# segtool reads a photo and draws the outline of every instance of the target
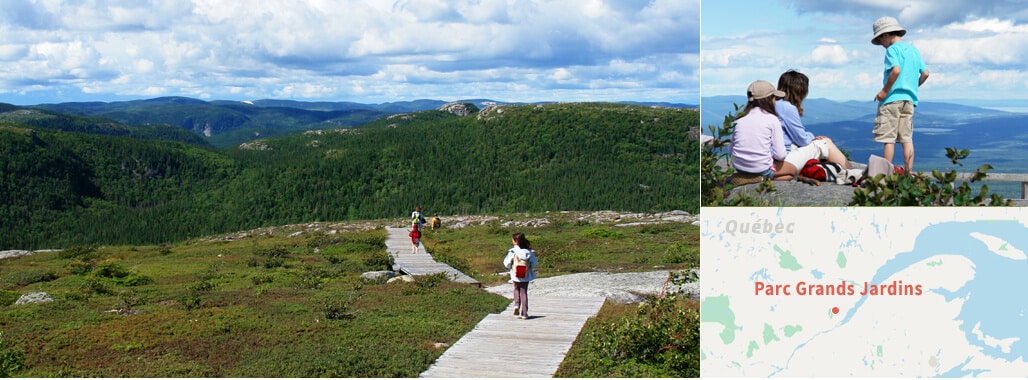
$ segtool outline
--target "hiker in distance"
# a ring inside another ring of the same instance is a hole
[[[411,224],[418,224],[418,230],[421,231],[423,226],[425,223],[425,219],[422,213],[422,206],[416,206],[415,210],[411,214]]]
[[[804,113],[802,103],[808,94],[809,88],[809,79],[805,74],[792,70],[788,70],[779,77],[777,89],[785,93],[784,97],[775,101],[775,110],[782,125],[784,142],[787,154],[783,161],[775,161],[776,169],[773,180],[793,180],[797,175],[799,170],[811,159],[821,160],[825,159],[839,165],[843,171],[849,169],[849,163],[846,157],[830,138],[823,136],[817,136],[806,130],[801,120]]]
[[[743,111],[743,116],[736,119],[736,126],[732,132],[729,152],[735,172],[730,179],[731,183],[737,186],[758,182],[775,177],[776,161],[783,161],[786,156],[782,126],[775,109],[776,98],[785,98],[786,92],[776,90],[768,81],[758,80],[749,85],[747,92],[748,102]]]
[[[883,143],[883,157],[891,163],[893,156],[895,143],[902,144],[904,167],[907,174],[912,173],[914,154],[912,136],[914,107],[918,105],[918,89],[927,80],[929,73],[918,50],[913,46],[901,40],[907,31],[893,17],[882,17],[874,22],[872,44],[881,46],[886,49],[884,63],[883,88],[873,97],[879,104],[873,132],[875,142]]]
[[[510,277],[514,287],[513,298],[514,308],[513,315],[523,320],[528,320],[528,285],[535,277],[534,269],[538,262],[534,251],[530,249],[530,243],[523,233],[517,232],[512,235],[513,248],[509,249],[504,259],[503,264],[510,272]]]
[[[434,232],[436,229],[441,227],[441,220],[438,215],[438,213],[434,213],[433,217],[431,221],[431,228]]]

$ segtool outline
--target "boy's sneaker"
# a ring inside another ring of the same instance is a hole
[[[514,317],[515,316],[519,316],[519,309],[515,308],[513,312]]]
[[[528,316],[527,315],[523,315],[518,318],[522,320],[527,320],[528,318]]]

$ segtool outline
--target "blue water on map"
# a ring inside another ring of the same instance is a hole
[[[1007,258],[991,251],[983,242],[970,235],[976,233],[992,236],[1006,241],[1008,246],[1028,252],[1028,228],[1015,221],[980,221],[976,222],[952,222],[932,225],[924,229],[917,237],[912,251],[898,254],[877,270],[871,282],[882,283],[892,276],[924,260],[939,255],[957,255],[965,257],[974,264],[975,276],[956,291],[950,292],[943,289],[931,289],[927,290],[944,296],[947,301],[964,300],[961,310],[956,319],[962,321],[962,329],[969,343],[979,348],[981,352],[989,356],[1013,361],[1019,358],[1028,358],[1028,298],[1025,294],[1028,289],[1028,260]],[[975,376],[978,371],[963,368],[965,363],[944,371],[946,376]],[[1009,346],[1009,352],[1004,352],[1003,348],[986,343],[985,336],[1000,340],[1016,338]],[[859,310],[868,297],[864,296],[848,312],[840,324],[846,324]],[[981,335],[972,332],[977,325]]]

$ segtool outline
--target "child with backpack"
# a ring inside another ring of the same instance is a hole
[[[522,232],[517,232],[512,235],[512,242],[514,245],[508,252],[503,262],[504,266],[510,270],[511,281],[514,286],[513,300],[514,304],[514,310],[513,314],[520,319],[527,320],[528,301],[527,292],[529,282],[535,278],[534,269],[538,262],[534,251],[530,249],[530,243]]]
[[[418,254],[419,252],[420,239],[421,235],[420,229],[418,223],[413,223],[411,231],[409,233],[412,242],[412,246],[413,254]]]

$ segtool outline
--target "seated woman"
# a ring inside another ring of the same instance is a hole
[[[732,176],[731,183],[737,185],[760,182],[765,178],[773,178],[775,174],[775,161],[784,160],[786,154],[781,123],[775,111],[776,98],[786,96],[782,91],[778,91],[767,81],[757,80],[750,85],[747,92],[748,102],[743,111],[743,116],[736,119],[729,147],[732,164],[736,171]]]
[[[776,112],[780,120],[783,130],[784,143],[788,152],[784,160],[776,163],[776,172],[774,180],[792,180],[809,159],[824,159],[839,164],[844,170],[849,169],[849,162],[839,148],[827,136],[816,136],[805,129],[800,119],[803,114],[802,103],[808,93],[809,80],[807,76],[794,70],[789,70],[781,75],[778,82],[778,90],[785,93],[783,97],[785,101],[776,102]]]

